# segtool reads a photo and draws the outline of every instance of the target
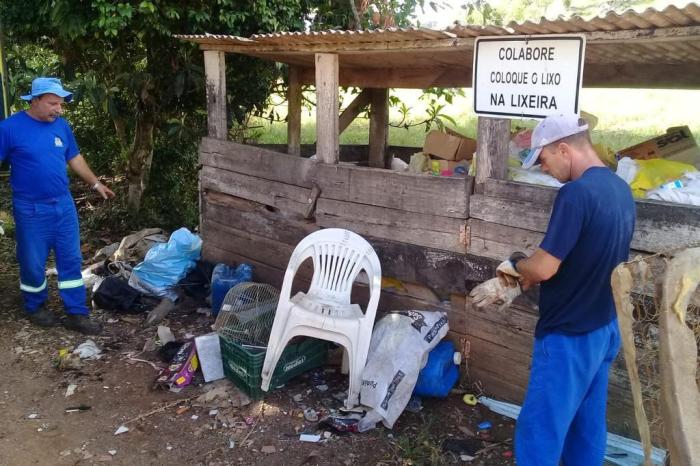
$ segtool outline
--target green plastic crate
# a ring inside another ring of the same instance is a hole
[[[245,348],[241,345],[225,337],[220,336],[220,342],[225,375],[249,396],[254,399],[261,399],[265,393],[261,388],[262,378],[261,374],[266,352],[264,351]],[[309,370],[325,364],[327,358],[328,346],[328,341],[308,337],[298,343],[288,344],[282,354],[277,364],[270,383],[270,389],[279,388],[293,378]]]

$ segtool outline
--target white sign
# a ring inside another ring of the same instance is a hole
[[[540,119],[552,114],[578,114],[585,48],[585,35],[558,35],[554,36],[500,37],[476,38],[474,55],[473,74],[474,110],[477,115],[505,118],[533,118]]]

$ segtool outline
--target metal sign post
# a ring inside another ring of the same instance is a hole
[[[578,114],[585,48],[585,35],[570,35],[495,37],[477,38],[475,42],[473,73],[474,110],[477,115],[504,118],[531,118],[540,119],[552,114]]]

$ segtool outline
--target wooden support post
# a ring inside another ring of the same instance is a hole
[[[371,89],[363,89],[340,115],[339,120],[339,134],[342,134],[357,116],[370,104],[371,94]]]
[[[227,139],[226,97],[226,79],[225,52],[221,51],[205,50],[204,55],[208,120],[208,136],[219,139]]]
[[[476,177],[477,191],[488,178],[499,179],[507,179],[508,149],[510,134],[510,120],[484,117],[479,117],[477,131],[476,168]]]
[[[301,115],[302,89],[299,77],[299,68],[294,66],[289,66],[288,108],[287,125],[287,136],[288,146],[287,153],[291,155],[300,156],[301,125]]]
[[[315,57],[316,89],[317,98],[316,117],[316,131],[317,139],[316,150],[318,159],[324,162],[334,164],[339,162],[339,121],[338,112],[339,90],[338,86],[339,74],[339,60],[337,54],[317,53]]]
[[[389,97],[388,89],[384,88],[382,89],[371,89],[371,105],[369,135],[369,166],[377,168],[386,168],[387,163],[386,156],[386,150],[388,143],[389,106],[388,95]]]

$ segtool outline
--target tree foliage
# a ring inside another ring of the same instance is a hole
[[[112,121],[120,154],[116,157],[124,162],[129,180],[129,199],[131,207],[138,208],[150,173],[154,150],[165,148],[170,151],[182,143],[190,150],[193,141],[202,134],[204,98],[202,53],[194,46],[172,38],[173,34],[219,33],[248,36],[256,33],[304,29],[314,4],[305,0],[219,0],[215,2],[203,0],[123,0],[2,0],[0,11],[7,40],[11,47],[25,47],[29,44],[55,53],[60,59],[52,71],[63,76],[76,91],[76,97],[90,102],[99,115]],[[230,56],[228,70],[235,70],[228,81],[229,119],[241,121],[249,111],[262,109],[281,72],[274,64],[239,56]]]

